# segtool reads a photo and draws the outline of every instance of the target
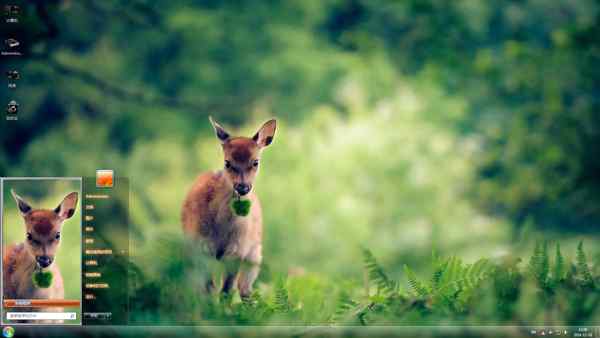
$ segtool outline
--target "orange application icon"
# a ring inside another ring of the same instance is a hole
[[[104,188],[108,188],[113,187],[114,177],[114,171],[112,170],[97,170],[96,173],[96,187]]]

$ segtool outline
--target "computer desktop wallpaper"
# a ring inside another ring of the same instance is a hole
[[[454,1],[416,0],[232,1],[55,0],[49,1],[13,1],[21,6],[19,25],[2,24],[3,48],[18,48],[20,56],[2,57],[4,104],[17,103],[18,109],[0,120],[0,177],[93,177],[98,169],[108,169],[129,181],[128,214],[129,257],[123,268],[128,275],[127,326],[290,326],[296,336],[311,335],[310,327],[422,327],[421,335],[428,336],[427,327],[492,327],[597,326],[600,321],[600,2],[588,0],[558,1]],[[252,137],[267,120],[276,119],[277,128],[264,147],[252,189],[262,208],[262,265],[249,297],[241,297],[237,287],[229,293],[206,293],[196,274],[181,211],[198,174],[228,169],[221,139],[209,117],[231,136]],[[19,47],[8,47],[5,36],[19,40]]]

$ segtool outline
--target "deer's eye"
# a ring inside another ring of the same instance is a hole
[[[26,236],[27,240],[32,240],[32,236],[31,233],[27,233]]]
[[[225,161],[225,168],[230,169],[231,167],[231,163],[229,161]]]
[[[60,232],[58,232],[55,237],[56,240],[60,240],[61,235]]]
[[[252,164],[253,167],[258,167],[259,163],[259,161],[258,160],[254,160]]]

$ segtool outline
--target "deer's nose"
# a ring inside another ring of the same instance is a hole
[[[40,267],[45,268],[49,266],[52,262],[52,258],[51,258],[48,256],[38,256],[36,259],[36,260]]]
[[[249,193],[251,189],[251,186],[247,184],[242,183],[239,183],[235,184],[234,188],[241,196],[245,195]]]

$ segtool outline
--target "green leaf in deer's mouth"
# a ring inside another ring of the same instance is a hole
[[[32,277],[32,281],[35,287],[40,288],[47,288],[51,286],[53,281],[53,276],[52,272],[48,271],[37,271],[33,273]]]
[[[231,204],[231,208],[234,213],[238,216],[246,216],[249,214],[251,205],[251,201],[247,199],[237,199],[233,198]]]

